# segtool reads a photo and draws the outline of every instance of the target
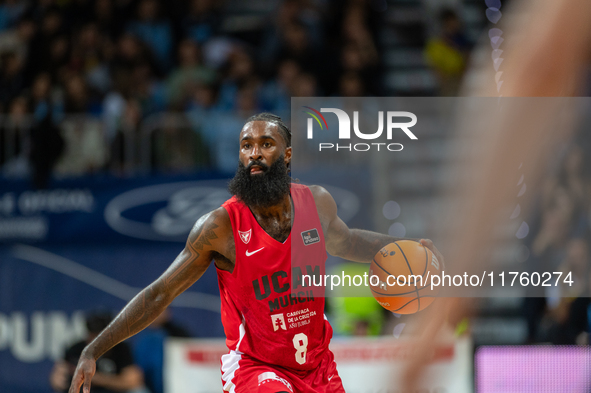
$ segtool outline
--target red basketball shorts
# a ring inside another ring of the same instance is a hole
[[[238,354],[233,351],[222,357],[222,380],[224,392],[237,393],[274,393],[278,392],[301,393],[345,393],[341,379],[338,374],[332,353],[328,349],[318,367],[307,372],[296,372],[282,367],[265,364],[250,358],[243,354]]]

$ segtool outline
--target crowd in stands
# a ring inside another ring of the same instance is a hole
[[[256,112],[269,111],[284,114],[289,110],[291,96],[357,96],[382,94],[376,30],[378,15],[365,0],[323,2],[288,0],[277,2],[274,12],[262,16],[256,26],[245,30],[231,17],[232,7],[229,1],[197,0],[162,1],[158,0],[6,0],[0,7],[0,106],[3,149],[0,153],[0,161],[4,174],[19,176],[30,172],[38,187],[45,187],[52,171],[65,176],[91,173],[107,169],[126,174],[143,153],[141,127],[158,113],[169,112],[188,119],[185,127],[163,120],[159,129],[166,138],[150,137],[150,161],[166,171],[199,167],[233,173],[236,165],[236,134],[246,117]],[[72,120],[83,114],[85,122]]]

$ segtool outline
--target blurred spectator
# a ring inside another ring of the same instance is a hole
[[[123,28],[122,18],[123,10],[114,7],[113,0],[96,0],[94,4],[94,16],[93,20],[101,34],[110,39],[113,40],[121,34]]]
[[[342,36],[345,42],[355,46],[359,51],[364,67],[375,65],[378,60],[378,52],[366,21],[368,17],[365,8],[359,3],[351,3],[345,13],[345,17],[342,26]]]
[[[164,19],[159,18],[160,13],[158,1],[154,0],[141,0],[138,6],[137,13],[137,19],[128,25],[128,31],[135,35],[143,41],[149,46],[158,62],[159,67],[163,71],[168,71],[171,66],[171,58],[173,47],[173,32],[169,21]]]
[[[318,73],[322,62],[321,56],[318,49],[310,38],[303,24],[298,22],[294,22],[282,27],[280,44],[277,50],[276,58],[274,64],[281,60],[290,59],[296,62],[302,70],[313,73]]]
[[[200,132],[194,132],[196,131],[187,118],[182,114],[171,113],[164,118],[163,121],[159,122],[161,126],[153,130],[151,137],[154,147],[153,166],[169,173],[187,172],[193,170],[204,169],[211,169],[209,149]]]
[[[366,9],[359,3],[352,3],[346,10],[342,28],[342,38],[344,43],[341,55],[343,73],[356,73],[360,79],[361,85],[366,86],[363,90],[371,90],[373,94],[380,91],[380,83],[374,79],[378,71],[378,62],[379,58],[377,49],[366,21],[368,17]]]
[[[45,73],[39,75],[35,80],[32,87],[32,110],[34,122],[30,132],[30,137],[31,145],[29,158],[31,163],[33,179],[33,183],[36,188],[43,189],[48,187],[50,176],[64,148],[64,141],[55,122],[61,119],[62,113],[61,107],[55,101],[51,96],[51,79],[49,75]]]
[[[0,31],[8,29],[14,27],[19,19],[25,12],[27,8],[27,2],[20,0],[5,0],[0,6]]]
[[[588,279],[590,258],[588,241],[580,238],[569,241],[566,256],[558,270],[565,275],[570,274],[574,285],[561,285],[558,289],[562,293],[557,293],[555,298],[548,299],[546,316],[541,320],[541,331],[538,338],[541,341],[548,341],[558,345],[566,345],[587,344],[587,342],[580,342],[579,336],[587,332],[589,328],[587,310],[589,303]]]
[[[270,19],[260,54],[262,64],[265,72],[271,72],[280,61],[287,59],[295,60],[302,67],[317,67],[319,64],[307,63],[301,63],[308,54],[315,58],[314,53],[320,50],[324,43],[321,30],[320,16],[314,8],[310,7],[308,2],[295,0],[283,0],[277,10]],[[304,53],[307,48],[309,53]]]
[[[104,126],[105,136],[111,144],[116,135],[120,126],[127,102],[126,100],[131,98],[131,83],[128,72],[124,71],[121,71],[114,74],[113,78],[113,90],[106,94],[102,103],[102,117]],[[141,120],[141,110],[139,110],[137,123]]]
[[[30,43],[36,33],[37,28],[33,21],[29,19],[22,19],[15,28],[0,32],[0,53],[15,53],[20,60],[24,63],[27,59],[28,52]]]
[[[164,83],[156,77],[151,68],[148,64],[144,63],[135,67],[129,76],[130,84],[130,95],[140,103],[142,111],[142,115],[145,116],[156,112],[163,111],[166,107],[166,87]]]
[[[65,148],[55,168],[55,173],[60,176],[77,176],[96,173],[106,165],[108,154],[107,145],[104,136],[101,122],[97,119],[76,116],[66,118],[60,125],[62,137],[65,143]]]
[[[19,174],[26,175],[28,171],[27,160],[28,162],[27,153],[29,139],[30,118],[28,114],[27,100],[23,95],[14,99],[10,104],[8,115],[1,124],[0,131],[0,146],[3,146],[0,150],[0,165],[4,164],[5,174],[14,176]]]
[[[543,207],[541,223],[541,227],[532,244],[532,254],[544,259],[544,268],[551,269],[558,267],[558,260],[562,258],[563,249],[568,239],[570,233],[572,220],[575,207],[573,202],[566,190],[560,186],[550,191],[551,195],[547,205]],[[560,256],[554,256],[558,252]]]
[[[355,73],[351,72],[343,75],[340,80],[339,89],[339,95],[346,97],[360,97],[364,96],[365,90],[362,79]]]
[[[106,38],[101,35],[95,23],[90,23],[83,26],[79,31],[73,45],[70,67],[73,71],[80,72],[91,86],[98,91],[103,92],[107,91],[110,87],[110,79],[108,66],[105,58],[110,56],[111,47]]]
[[[563,282],[559,287],[563,298],[567,297],[572,298],[587,295],[588,283],[587,277],[589,277],[590,267],[590,256],[589,244],[587,240],[583,238],[574,238],[567,243],[566,252],[566,256],[557,270],[562,272],[565,276],[570,273],[572,277],[577,278],[572,285],[568,285]]]
[[[216,6],[216,2],[212,0],[191,0],[188,13],[182,20],[181,24],[184,36],[198,43],[203,43],[212,38],[216,34],[217,34],[221,24],[221,17]]]
[[[292,92],[292,96],[297,97],[312,97],[318,95],[317,86],[317,81],[315,77],[311,74],[307,73],[302,73],[297,76],[293,85]]]
[[[37,75],[42,72],[47,72],[50,66],[50,51],[52,41],[61,34],[65,33],[63,25],[63,17],[59,10],[52,8],[47,11],[42,17],[40,27],[31,42],[30,47],[28,52],[29,56],[27,63],[28,67],[26,73],[32,80]]]
[[[113,117],[115,129],[111,144],[111,168],[115,174],[122,175],[131,173],[140,161],[141,155],[140,149],[141,145],[140,132],[141,110],[139,103],[131,99],[126,101],[121,97],[117,97],[124,102],[112,103],[121,106],[114,109]],[[121,109],[122,113],[118,113]]]
[[[199,113],[199,115],[206,117],[208,112],[216,110],[217,100],[218,91],[216,85],[209,85],[201,84],[196,86],[193,92],[191,101],[187,104],[189,113],[195,112],[195,111]]]
[[[155,319],[149,327],[138,334],[134,344],[134,355],[137,360],[137,365],[143,370],[147,387],[151,393],[164,393],[163,378],[164,356],[164,346],[166,338],[171,337],[178,337],[183,338],[190,337],[188,331],[173,322],[170,310],[166,309],[160,316]]]
[[[49,56],[46,70],[54,81],[63,81],[66,71],[67,73],[68,64],[70,60],[70,41],[66,35],[61,35],[56,37],[51,41],[49,51]]]
[[[64,24],[70,29],[77,30],[83,25],[88,23],[92,18],[92,6],[93,0],[70,0],[65,4],[60,4],[61,12],[64,17]]]
[[[127,343],[123,342],[118,344],[99,358],[96,363],[96,372],[92,380],[91,393],[113,393],[117,392],[140,393],[148,393],[145,388],[142,371],[134,362],[131,350]],[[87,339],[76,343],[66,350],[64,359],[55,363],[50,376],[50,384],[55,392],[67,392],[76,366],[84,348],[89,343],[111,322],[112,318],[108,313],[96,313],[88,316],[86,322],[88,333]]]
[[[101,109],[101,103],[92,96],[86,83],[80,74],[72,74],[67,77],[64,101],[64,113],[71,115],[78,115],[69,117],[60,123],[61,134],[65,142],[65,148],[61,158],[56,168],[56,172],[62,176],[67,175],[80,175],[86,173],[94,173],[106,166],[107,156],[107,148],[106,137],[101,122],[97,119],[79,116],[84,113],[100,115]]]
[[[137,38],[130,34],[124,34],[118,39],[116,46],[115,53],[111,62],[111,73],[115,79],[121,73],[131,73],[136,66],[148,64],[151,68],[155,68],[154,62],[152,57],[147,49]]]
[[[262,88],[260,93],[262,110],[272,112],[281,112],[290,110],[291,103],[290,98],[295,85],[295,81],[300,73],[300,69],[296,62],[292,60],[284,60],[279,65],[276,77],[267,82]]]
[[[425,54],[427,61],[436,73],[439,81],[441,96],[456,96],[459,88],[460,82],[466,68],[469,45],[462,28],[462,24],[456,12],[451,9],[443,9],[440,13],[439,17],[440,31],[439,35],[429,40],[425,49]]]
[[[215,80],[215,72],[202,65],[199,48],[193,41],[185,40],[179,46],[178,53],[179,63],[179,67],[171,73],[168,79],[168,101],[171,106],[177,107],[188,98],[198,85],[203,85],[212,84]]]
[[[556,179],[557,185],[564,187],[572,198],[577,210],[585,210],[589,208],[591,204],[589,197],[591,190],[591,184],[589,183],[588,174],[584,172],[585,168],[585,162],[584,151],[582,147],[578,145],[573,145],[567,151],[564,162]]]
[[[203,135],[211,153],[213,160],[214,167],[217,171],[228,174],[235,173],[238,163],[235,152],[239,150],[239,141],[236,137],[236,131],[242,129],[245,121],[257,111],[256,106],[256,94],[254,86],[246,85],[237,92],[236,109],[230,112],[214,111],[207,119],[203,119],[202,125]]]
[[[222,71],[223,75],[223,80],[221,84],[218,100],[220,110],[233,110],[237,108],[238,92],[241,88],[247,85],[253,88],[260,82],[255,72],[255,68],[254,61],[244,48],[236,47],[229,57],[226,65]],[[255,104],[258,99],[254,98]]]
[[[14,53],[7,53],[0,55],[0,103],[3,107],[14,98],[20,94],[24,84],[23,66],[22,59]]]
[[[86,83],[80,74],[72,74],[66,78],[64,108],[65,113],[70,114],[77,114],[88,113],[94,115],[100,115],[101,109],[100,102],[93,97],[92,96]]]

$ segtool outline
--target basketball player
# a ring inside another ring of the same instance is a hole
[[[69,392],[77,393],[82,385],[85,393],[89,393],[96,360],[111,347],[144,329],[181,293],[198,280],[213,261],[217,269],[221,298],[221,312],[229,353],[221,358],[223,391],[276,393],[281,392],[344,392],[329,345],[333,330],[324,316],[324,297],[315,297],[312,291],[289,292],[302,284],[292,271],[300,272],[298,265],[308,272],[323,272],[326,252],[350,260],[369,263],[382,246],[400,239],[367,231],[349,229],[338,216],[335,201],[326,190],[318,186],[307,186],[291,183],[288,171],[292,153],[290,132],[279,117],[265,113],[250,117],[240,133],[239,167],[228,188],[234,196],[220,207],[199,219],[190,233],[184,249],[164,274],[137,295],[102,333],[86,347],[80,359]],[[442,260],[441,256],[430,240],[420,241]],[[290,323],[289,315],[298,315],[300,323]]]

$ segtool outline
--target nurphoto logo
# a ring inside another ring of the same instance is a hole
[[[381,137],[385,127],[386,129],[386,140],[391,141],[395,130],[402,130],[411,141],[419,138],[409,129],[417,124],[417,117],[413,112],[399,111],[387,111],[384,116],[384,111],[378,111],[378,129],[374,132],[368,133],[360,131],[359,122],[359,111],[353,111],[353,131],[356,137],[365,140],[375,140]],[[339,124],[338,131],[338,136],[339,140],[347,140],[351,139],[351,123],[350,116],[344,110],[336,108],[320,108],[320,111],[308,106],[303,106],[308,110],[303,112],[311,116],[307,120],[307,139],[314,139],[314,119],[322,131],[329,128],[326,119],[322,113],[332,113],[336,115]],[[369,143],[342,144],[336,143],[319,143],[319,151],[334,149],[337,151],[341,150],[356,151],[364,151],[375,150],[379,151],[381,147],[389,151],[401,151],[404,146],[400,143],[373,142]],[[384,125],[384,117],[386,120],[386,128]],[[400,119],[406,119],[406,121],[400,121]]]

